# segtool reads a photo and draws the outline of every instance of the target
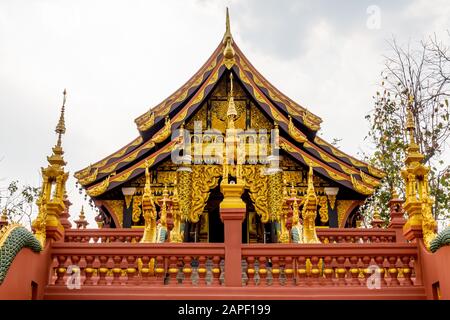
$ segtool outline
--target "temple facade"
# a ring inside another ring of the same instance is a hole
[[[266,80],[251,64],[234,41],[227,10],[225,33],[216,50],[195,75],[171,96],[136,119],[138,137],[111,155],[75,173],[79,190],[85,191],[98,211],[96,228],[89,229],[83,209],[72,227],[69,209],[71,204],[66,192],[67,173],[62,140],[65,130],[66,91],[56,131],[58,138],[42,174],[41,194],[37,202],[39,212],[32,224],[32,233],[20,225],[9,222],[5,213],[0,218],[0,299],[338,299],[450,299],[450,284],[447,267],[450,262],[450,228],[436,236],[436,223],[431,214],[433,202],[428,189],[428,171],[415,140],[415,123],[410,113],[408,120],[409,145],[402,174],[406,187],[404,200],[393,194],[390,203],[390,224],[385,228],[376,216],[370,229],[362,227],[358,208],[377,189],[384,175],[382,171],[341,151],[318,136],[322,120],[307,109],[288,98]]]
[[[287,234],[286,226],[292,223],[291,210],[303,211],[309,194],[314,200],[314,209],[317,213],[310,222],[321,228],[356,227],[358,220],[358,208],[380,183],[383,172],[344,153],[318,136],[321,119],[283,94],[266,80],[252,65],[233,40],[228,19],[225,35],[211,57],[189,81],[164,101],[135,120],[139,133],[137,138],[113,154],[74,174],[81,188],[85,189],[101,212],[97,219],[102,228],[137,228],[145,226],[144,207],[142,201],[146,183],[150,186],[150,196],[155,205],[156,218],[167,231],[164,239],[160,237],[159,241],[180,242],[223,242],[223,224],[220,219],[219,208],[224,197],[219,187],[228,180],[236,183],[239,178],[244,186],[242,197],[247,211],[242,228],[243,243],[283,243],[292,241]],[[162,216],[162,200],[167,208],[170,218]],[[313,241],[300,238],[295,241]]]

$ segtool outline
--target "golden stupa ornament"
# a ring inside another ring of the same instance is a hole
[[[65,162],[63,156],[64,152],[62,146],[62,136],[66,131],[64,115],[65,117],[66,90],[63,91],[63,102],[58,123],[55,130],[58,136],[57,143],[52,149],[52,155],[47,157],[48,165],[46,168],[41,168],[42,176],[42,181],[41,193],[36,202],[38,209],[38,214],[36,218],[32,223],[32,228],[36,237],[44,249],[47,236],[47,228],[55,229],[61,231],[65,230],[60,221],[60,214],[65,210],[64,195],[66,192],[66,182],[68,178],[68,173],[64,171]],[[57,233],[54,232],[56,238]]]
[[[408,107],[406,128],[409,138],[409,144],[407,149],[407,153],[405,161],[405,169],[401,171],[402,176],[405,181],[406,191],[406,198],[403,206],[408,215],[408,219],[404,227],[404,231],[407,238],[410,238],[411,231],[418,230],[422,230],[423,238],[425,245],[429,250],[431,241],[435,238],[437,224],[432,214],[432,207],[434,203],[434,199],[430,196],[429,191],[428,175],[430,168],[423,165],[424,156],[420,153],[420,149],[415,140],[415,123],[412,111],[413,99],[414,98],[410,97]]]
[[[233,43],[233,38],[231,33],[230,22],[229,14],[229,10],[227,7],[226,12],[226,29],[225,34],[223,39],[224,49],[223,53],[224,57],[224,62],[225,66],[229,69],[231,69],[235,63],[235,51],[232,45]]]

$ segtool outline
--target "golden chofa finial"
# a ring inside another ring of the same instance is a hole
[[[58,139],[57,146],[61,146],[61,136],[66,133],[65,121],[64,117],[65,109],[66,97],[67,93],[66,89],[64,89],[63,94],[63,103],[61,108],[60,117],[57,125],[55,131],[58,135]]]
[[[226,29],[223,40],[223,43],[226,44],[228,40],[233,41],[231,32],[230,23],[229,10],[227,6],[226,11]]]
[[[229,69],[231,69],[235,63],[235,51],[232,46],[233,40],[231,33],[230,26],[229,12],[227,7],[226,20],[226,31],[223,39],[223,43],[225,46],[223,53],[224,57],[224,62],[225,66]]]

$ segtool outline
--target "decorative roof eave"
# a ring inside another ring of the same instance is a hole
[[[155,147],[156,144],[164,141],[159,141],[156,137],[165,136],[164,140],[169,138],[171,132],[179,128],[179,127],[201,104],[217,82],[220,77],[223,73],[225,69],[222,59],[215,67],[203,85],[181,110],[170,120],[169,137],[164,132],[168,129],[166,126],[155,132],[149,140],[131,152],[119,158],[105,166],[98,169],[98,175],[94,181],[90,181],[90,183],[97,181],[122,168],[139,158],[150,150]]]
[[[317,132],[320,128],[320,124],[323,122],[321,118],[315,115],[305,108],[299,105],[281,92],[266,79],[251,63],[236,44],[234,44],[234,48],[240,58],[240,63],[242,66],[244,71],[246,71],[255,83],[268,98],[272,100],[274,104],[275,104],[284,111],[294,117],[310,129]]]
[[[362,195],[367,196],[371,195],[375,191],[373,186],[369,185],[361,179],[360,175],[354,174],[349,175],[335,169],[326,163],[302,150],[284,138],[280,136],[280,147],[306,166],[311,166],[315,171],[331,180],[348,188]]]
[[[141,135],[119,150],[115,152],[107,157],[81,170],[77,171],[74,176],[82,185],[81,181],[90,175],[91,175],[99,168],[103,167],[115,159],[119,158],[133,150],[143,142]]]
[[[314,143],[318,145],[321,149],[325,151],[329,154],[331,154],[338,158],[342,161],[348,164],[356,167],[368,174],[379,179],[384,178],[386,174],[381,170],[370,165],[365,162],[358,160],[351,156],[341,151],[331,144],[318,136],[315,136]]]
[[[140,132],[150,129],[154,124],[156,117],[164,118],[169,112],[173,110],[195,92],[195,89],[201,86],[208,77],[207,73],[216,67],[216,66],[221,54],[222,44],[219,45],[207,61],[191,79],[190,79],[179,89],[158,105],[134,120]]]
[[[282,129],[288,134],[292,136],[296,141],[301,143],[307,141],[307,138],[305,134],[299,130],[295,130],[292,125],[292,120],[285,116],[277,107],[273,105],[269,98],[266,97],[252,79],[248,77],[240,63],[240,59],[236,59],[235,65],[233,66],[232,70],[237,74],[239,79],[243,84],[249,93],[255,100],[265,112],[273,121],[277,122],[281,129]]]
[[[106,192],[121,185],[125,182],[138,176],[144,172],[146,167],[146,162],[148,162],[150,167],[152,167],[164,160],[170,154],[177,142],[178,141],[173,140],[168,143],[160,149],[155,151],[147,157],[143,158],[138,162],[129,168],[121,172],[114,175],[110,175],[101,181],[90,187],[86,191],[88,195],[95,198],[100,196]]]

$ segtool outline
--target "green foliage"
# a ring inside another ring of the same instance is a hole
[[[1,212],[6,209],[7,216],[11,222],[21,223],[28,227],[30,227],[35,202],[40,192],[40,188],[33,187],[28,185],[19,185],[19,181],[12,181],[5,187],[0,190],[0,206]]]
[[[374,108],[370,114],[365,117],[370,124],[370,128],[367,138],[374,144],[374,152],[365,159],[376,167],[384,171],[386,175],[381,185],[374,195],[368,199],[361,209],[361,214],[369,221],[376,208],[384,219],[389,220],[388,203],[394,190],[400,197],[404,197],[404,183],[400,173],[403,167],[407,147],[409,143],[405,128],[406,124],[407,108],[410,104],[409,99],[410,94],[414,98],[411,108],[416,125],[415,138],[424,157],[424,163],[431,168],[429,176],[430,192],[436,201],[433,210],[436,219],[444,219],[449,217],[450,203],[450,167],[444,168],[450,163],[441,156],[450,134],[450,123],[448,98],[450,94],[450,55],[445,47],[435,39],[421,42],[418,50],[412,50],[409,45],[406,50],[398,46],[394,39],[391,43],[392,54],[387,56],[380,89],[374,97]]]

